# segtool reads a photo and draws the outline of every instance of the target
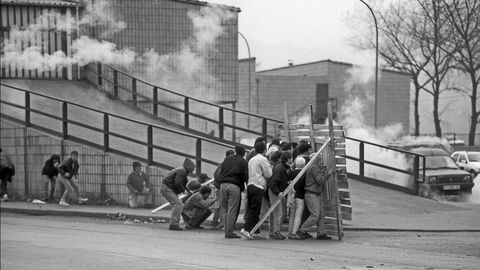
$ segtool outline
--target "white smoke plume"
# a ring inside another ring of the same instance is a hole
[[[82,66],[92,62],[99,61],[106,64],[114,64],[126,66],[131,64],[135,61],[136,57],[136,53],[128,48],[120,50],[116,48],[116,45],[110,42],[104,41],[100,41],[92,39],[86,36],[81,36],[80,38],[75,40],[72,45],[73,54],[73,58],[74,62]]]
[[[368,124],[366,109],[371,109],[372,95],[373,91],[365,90],[361,89],[366,83],[370,81],[373,74],[369,68],[362,68],[354,67],[348,71],[351,76],[344,85],[347,98],[343,105],[339,114],[340,121],[346,130],[347,136],[377,144],[384,145],[398,138],[403,130],[402,125],[398,123],[386,126],[375,128]],[[366,160],[400,169],[407,170],[410,166],[405,156],[397,152],[365,144],[364,152],[364,156]],[[365,176],[402,186],[412,186],[411,178],[406,174],[399,173],[374,166],[369,165],[365,165]],[[359,143],[347,139],[347,155],[357,157],[359,156]],[[348,171],[357,174],[359,173],[358,163],[353,161],[347,160],[347,165]]]
[[[219,82],[210,71],[208,62],[209,56],[216,52],[215,44],[225,31],[223,24],[234,17],[234,13],[224,8],[214,5],[210,5],[201,8],[199,11],[191,11],[187,14],[192,24],[193,34],[189,39],[185,40],[178,51],[164,55],[160,55],[156,52],[152,50],[148,51],[141,57],[142,61],[138,63],[142,68],[138,75],[143,76],[148,80],[173,90],[196,97],[202,97],[202,99],[211,100],[215,97],[210,93]]]
[[[105,41],[100,41],[83,36],[73,41],[72,45],[73,53],[71,57],[67,57],[63,51],[57,51],[50,54],[43,52],[42,48],[46,45],[42,43],[42,35],[51,31],[64,31],[76,29],[76,26],[83,26],[98,27],[101,36],[107,36],[124,29],[127,24],[116,20],[109,10],[110,8],[108,2],[104,0],[100,1],[85,1],[86,8],[78,22],[73,14],[68,21],[66,16],[54,10],[43,10],[40,16],[38,16],[34,22],[25,27],[12,26],[7,36],[3,41],[3,48],[1,56],[2,67],[9,65],[20,67],[25,69],[43,71],[48,71],[57,69],[67,65],[76,63],[82,66],[95,61],[101,61],[107,64],[120,64],[124,65],[131,64],[135,59],[135,53],[128,49],[118,50],[115,44]]]

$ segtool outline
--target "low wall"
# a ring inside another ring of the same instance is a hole
[[[92,198],[103,199],[110,198],[119,204],[126,205],[128,201],[126,182],[127,176],[132,170],[131,164],[134,160],[109,153],[56,137],[13,123],[0,118],[0,145],[5,153],[7,153],[16,167],[16,174],[13,181],[8,186],[9,194],[41,199],[45,198],[44,177],[41,173],[44,163],[54,153],[59,154],[63,160],[69,157],[69,153],[74,150],[79,151],[79,181],[80,195]],[[166,170],[155,167],[146,166],[143,164],[143,169],[150,177],[150,181],[153,188],[153,205],[159,205],[167,202],[160,194],[161,181],[166,174]]]

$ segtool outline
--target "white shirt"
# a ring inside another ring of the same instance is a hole
[[[272,170],[271,166],[266,157],[261,154],[258,154],[249,160],[248,165],[249,177],[247,185],[253,185],[259,188],[264,189],[266,188],[266,179],[272,176]]]

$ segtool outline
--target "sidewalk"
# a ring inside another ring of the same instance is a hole
[[[353,212],[353,221],[344,223],[344,230],[401,231],[440,232],[453,232],[457,231],[480,232],[480,204],[469,202],[445,202],[435,201],[367,184],[350,179],[349,183]],[[151,215],[151,209],[132,209],[122,206],[71,205],[67,207],[63,207],[57,204],[37,204],[20,201],[1,202],[1,212],[20,213],[32,215],[42,215],[75,216],[101,218],[109,218],[120,213],[124,215],[130,220],[137,219],[141,221],[152,219],[157,222],[168,222],[170,215],[170,210],[162,210]],[[243,223],[243,216],[238,217],[238,223]],[[209,225],[210,218],[205,225]]]

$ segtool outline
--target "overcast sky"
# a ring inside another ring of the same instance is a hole
[[[374,62],[374,51],[361,54],[349,46],[349,38],[354,31],[368,31],[368,29],[352,29],[347,26],[348,16],[362,12],[368,13],[368,9],[358,0],[302,0],[298,1],[286,0],[211,0],[208,2],[238,7],[242,10],[239,15],[239,30],[247,39],[250,45],[252,57],[256,57],[260,70],[286,66],[290,58],[296,64],[304,63],[328,59],[345,62],[361,64],[367,61]],[[243,40],[239,38],[239,58],[248,58],[246,46]]]

